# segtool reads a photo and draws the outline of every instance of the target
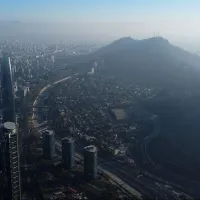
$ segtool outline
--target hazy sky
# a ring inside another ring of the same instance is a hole
[[[138,38],[149,37],[154,35],[154,31],[163,36],[178,42],[187,41],[190,45],[196,42],[200,44],[200,0],[0,0],[0,21],[13,21],[53,23],[51,22],[67,23],[69,22],[73,24],[87,23],[87,29],[83,30],[84,28],[78,25],[74,30],[86,32],[92,31],[94,38],[96,33],[99,37],[101,34],[114,37],[127,36],[134,36]]]
[[[165,19],[167,18],[170,20],[176,18],[183,21],[193,19],[197,21],[200,17],[200,0],[0,0],[0,18],[3,20],[7,19],[9,20],[32,21],[52,22],[53,21],[59,22],[74,21],[106,21],[147,21],[156,19],[161,18]]]

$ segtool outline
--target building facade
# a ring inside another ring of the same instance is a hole
[[[97,175],[97,148],[95,146],[91,145],[92,146],[88,146],[84,148],[84,173],[85,179],[89,181],[94,180],[96,179]]]
[[[19,163],[18,134],[16,122],[15,107],[15,102],[13,82],[12,75],[11,64],[10,59],[7,54],[4,54],[2,58],[0,58],[0,81],[1,85],[0,90],[1,95],[0,96],[0,136],[0,163],[1,183],[0,188],[2,199],[7,200],[20,200],[21,198],[20,170]]]
[[[75,151],[74,142],[74,138],[70,137],[66,137],[62,139],[62,160],[64,168],[69,169],[73,168],[74,167],[75,159]]]
[[[6,148],[7,150],[5,154],[6,156],[6,166],[7,166],[5,170],[6,176],[6,197],[9,199],[15,200],[19,200],[21,196],[20,171],[19,160],[18,137],[16,124],[12,122],[5,122],[3,126],[3,130],[5,135],[6,141]]]
[[[55,135],[53,130],[46,130],[43,134],[43,155],[45,159],[53,159],[53,158],[55,154]]]
[[[15,110],[15,104],[14,91],[14,87],[12,75],[11,64],[10,58],[6,54],[2,56],[1,62],[1,66],[2,80],[1,78],[2,84],[2,92],[3,110],[3,116],[4,122],[8,121],[10,122],[14,122],[16,121]]]

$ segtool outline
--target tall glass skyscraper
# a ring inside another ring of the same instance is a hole
[[[8,121],[13,122],[17,121],[16,120],[15,113],[15,108],[14,91],[13,82],[11,66],[11,62],[9,57],[7,56],[9,55],[4,54],[2,60],[1,58],[1,63],[2,81],[2,92],[3,108],[4,122]]]
[[[1,182],[1,186],[0,190],[2,195],[2,199],[7,200],[21,200],[20,174],[19,159],[18,138],[18,134],[16,122],[15,111],[14,95],[12,75],[11,64],[10,59],[6,53],[0,61],[1,75],[1,105],[0,112],[2,116],[0,120],[1,120],[1,124],[0,131],[1,131],[0,138],[0,168],[2,181]]]

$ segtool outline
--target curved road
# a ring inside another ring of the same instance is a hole
[[[138,198],[136,199],[142,199],[142,194],[134,188],[133,189],[132,184],[127,184],[127,182],[125,182],[117,176],[106,169],[102,168],[102,166],[98,166],[98,169],[108,176],[109,176],[110,179],[117,184],[123,189],[128,192],[132,195],[136,197]],[[54,86],[55,86],[60,83],[64,82],[72,77],[70,76],[69,76],[65,78],[48,85],[41,89],[41,90],[38,95],[33,104],[33,113],[32,118],[34,127],[37,127],[38,123],[37,124],[37,119],[35,113],[37,112],[36,107],[39,106],[39,99],[46,91]],[[76,153],[76,155],[78,158],[83,160],[83,157],[79,154]],[[61,144],[57,141],[56,142],[56,146],[59,147],[60,147]],[[79,74],[75,74],[75,76],[77,75]],[[155,198],[155,197],[156,196],[152,197]],[[113,169],[113,166],[112,167]]]
[[[160,188],[155,186],[155,180],[145,176],[138,178],[130,174],[124,166],[116,164],[116,163],[103,162],[98,165],[98,169],[103,173],[109,177],[112,181],[116,183],[122,188],[126,191],[128,191],[130,194],[138,197],[138,199],[142,199],[143,194],[149,198],[154,199],[173,199],[173,196],[167,192]],[[46,86],[46,87],[42,88],[39,94],[35,100],[33,104],[33,114],[32,118],[34,127],[37,127],[37,119],[35,115],[37,111],[38,104],[40,104],[39,100],[44,94],[48,89],[50,89],[58,84],[66,81],[72,77],[70,76],[67,77],[62,79]],[[148,154],[147,149],[148,144],[151,140],[159,135],[159,128],[157,125],[157,116],[153,116],[155,117],[153,119],[157,127],[151,136],[147,136],[144,140],[142,150],[144,154],[145,159],[150,165],[154,167],[158,167],[151,159]],[[83,160],[83,156],[77,153],[76,152],[76,157],[81,160]],[[61,145],[60,141],[56,141],[56,146],[61,149]],[[75,74],[74,76],[78,75],[79,74]]]
[[[142,143],[142,150],[143,154],[144,164],[148,164],[148,167],[153,169],[154,170],[160,170],[161,168],[161,166],[153,161],[149,155],[148,150],[148,146],[150,142],[159,136],[161,130],[160,127],[159,116],[155,115],[152,118],[152,120],[154,124],[154,129],[152,133],[148,136],[145,137]],[[151,177],[153,181],[159,182],[163,184],[172,186],[174,189],[180,192],[186,192],[190,193],[190,190],[192,190],[187,188],[193,188],[192,184],[189,183],[189,180],[184,179],[187,183],[187,186],[183,188],[182,186],[176,184],[171,181],[167,181],[162,179],[162,178],[154,176],[154,174],[151,174],[147,172],[148,173],[144,173],[149,177]],[[169,176],[173,176],[174,175],[165,171],[164,173],[169,174]],[[169,198],[171,194],[169,192],[168,194]],[[198,194],[199,190],[195,192]],[[178,177],[175,173],[174,176]]]

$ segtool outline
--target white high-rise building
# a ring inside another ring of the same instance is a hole
[[[55,56],[53,54],[51,57],[51,61],[54,62],[55,62]]]
[[[14,84],[14,92],[17,92],[18,90],[18,86],[16,81]]]
[[[27,95],[29,91],[29,87],[24,87],[24,97],[27,96]]]

